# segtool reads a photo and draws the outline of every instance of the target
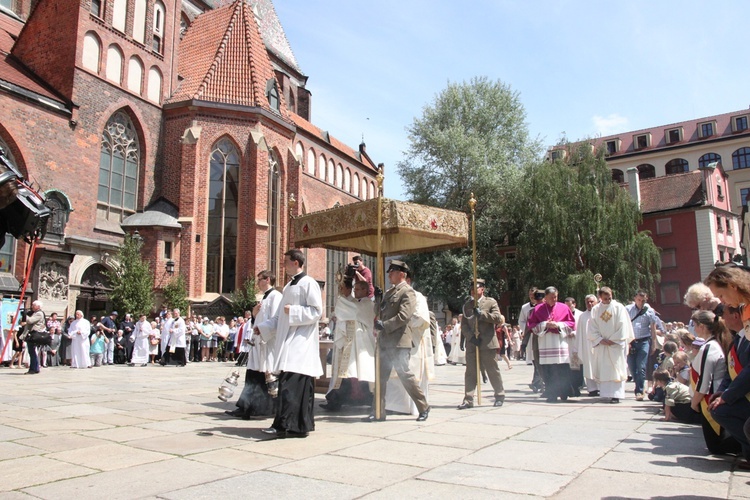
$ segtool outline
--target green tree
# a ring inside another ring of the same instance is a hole
[[[153,307],[153,276],[148,264],[141,256],[142,241],[128,234],[119,250],[113,259],[113,269],[106,272],[112,287],[110,298],[117,310],[132,313],[134,317],[150,312]]]
[[[637,231],[642,218],[639,208],[628,192],[613,181],[602,150],[595,153],[586,141],[569,147],[570,155],[565,160],[545,161],[527,168],[524,182],[519,191],[513,212],[517,230],[517,257],[508,271],[517,273],[523,283],[540,287],[556,286],[562,295],[571,295],[581,300],[585,294],[594,292],[596,286],[593,278],[596,273],[603,275],[602,285],[610,286],[620,298],[630,298],[639,288],[653,292],[655,283],[659,281],[660,253],[647,231]]]
[[[522,167],[538,159],[541,151],[540,141],[530,138],[526,122],[526,114],[518,94],[501,81],[492,81],[485,77],[477,77],[468,82],[448,84],[423,111],[407,129],[410,145],[397,169],[404,182],[410,200],[417,203],[468,212],[468,200],[473,192],[478,202],[476,209],[478,266],[480,275],[488,280],[488,285],[497,286],[500,282],[497,247],[506,238],[501,228],[506,225],[505,203],[514,196],[521,178]],[[418,286],[432,298],[446,301],[455,311],[471,289],[467,286],[472,276],[472,252],[470,248],[411,256],[407,260],[415,269]]]
[[[256,295],[257,292],[255,278],[248,278],[241,287],[230,294],[229,299],[232,303],[232,311],[235,316],[243,316],[245,311],[250,310],[257,304]]]
[[[163,291],[164,295],[164,302],[170,309],[179,308],[181,312],[186,314],[189,306],[188,296],[185,278],[179,273],[176,278],[174,278],[165,286]]]

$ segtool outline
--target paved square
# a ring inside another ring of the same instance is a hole
[[[112,366],[89,370],[45,369],[40,376],[24,377],[20,370],[0,369],[0,419],[0,498],[144,498],[245,498],[252,494],[264,498],[586,498],[619,497],[626,498],[677,497],[750,498],[750,474],[736,469],[737,458],[708,456],[699,427],[665,422],[656,413],[659,405],[627,398],[619,405],[602,404],[595,398],[584,397],[549,405],[527,389],[532,368],[517,361],[512,371],[502,370],[508,396],[502,409],[491,407],[491,388],[484,386],[484,405],[460,411],[455,408],[462,400],[463,366],[440,366],[430,389],[431,416],[420,424],[410,415],[388,415],[386,423],[361,423],[369,408],[349,408],[332,415],[316,407],[316,430],[306,439],[268,441],[260,431],[271,421],[242,421],[223,414],[235,404],[219,402],[217,388],[229,370],[230,364],[194,363],[183,369],[155,366],[141,367]],[[123,488],[123,473],[130,479]]]

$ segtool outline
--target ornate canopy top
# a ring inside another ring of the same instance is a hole
[[[382,252],[384,256],[417,253],[466,246],[468,242],[468,221],[466,213],[382,198]],[[378,198],[368,200],[295,217],[293,221],[294,240],[297,247],[321,247],[338,250],[354,251],[377,256],[378,246],[377,238],[378,230]]]

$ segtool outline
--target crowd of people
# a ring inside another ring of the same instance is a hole
[[[233,318],[227,322],[224,316],[212,318],[195,315],[182,317],[178,308],[169,310],[166,305],[150,321],[145,314],[135,320],[130,313],[121,318],[116,310],[105,316],[91,316],[89,320],[79,311],[62,321],[55,312],[48,317],[44,316],[41,301],[34,301],[30,317],[34,317],[35,308],[39,311],[40,319],[32,325],[49,333],[49,342],[43,345],[35,345],[25,332],[24,321],[14,331],[6,331],[0,339],[0,350],[6,337],[9,343],[4,365],[13,368],[29,368],[26,373],[35,374],[42,368],[61,366],[68,366],[72,368],[88,368],[119,364],[128,364],[132,366],[146,366],[150,364],[174,364],[184,367],[187,362],[216,362],[235,361],[248,351],[237,340],[237,335],[251,313],[247,312],[244,317]]]
[[[521,307],[517,326],[506,323],[496,301],[485,294],[485,280],[476,279],[461,312],[440,331],[434,314],[429,311],[426,298],[412,287],[413,274],[406,263],[392,259],[387,270],[391,287],[384,293],[373,286],[370,272],[358,258],[340,283],[331,323],[322,321],[322,299],[318,283],[303,272],[304,256],[298,249],[285,253],[285,270],[292,279],[279,292],[274,274],[265,270],[257,275],[257,286],[263,297],[254,309],[237,318],[183,317],[178,309],[164,308],[153,320],[112,311],[108,316],[85,318],[81,311],[61,322],[55,313],[46,318],[41,301],[35,301],[18,328],[7,336],[12,346],[11,368],[26,366],[30,375],[50,366],[81,368],[118,364],[141,366],[158,363],[184,366],[189,362],[231,361],[246,368],[245,384],[231,416],[248,419],[275,417],[272,426],[263,431],[272,438],[305,437],[313,430],[314,379],[323,375],[319,352],[320,337],[333,339],[330,383],[322,409],[333,413],[345,406],[364,406],[370,409],[366,422],[384,421],[389,412],[412,414],[421,422],[429,417],[429,382],[434,379],[436,364],[465,365],[463,401],[456,408],[462,411],[475,405],[479,376],[492,387],[495,406],[503,406],[506,397],[499,362],[512,369],[511,360],[524,359],[535,368],[528,388],[551,404],[581,396],[583,391],[605,403],[618,404],[626,395],[626,382],[632,382],[634,400],[656,403],[665,420],[700,424],[709,452],[742,454],[750,462],[750,369],[750,343],[745,336],[750,320],[750,270],[734,265],[718,266],[705,280],[690,287],[684,301],[693,311],[688,323],[662,321],[640,290],[626,306],[615,299],[613,291],[606,286],[585,297],[585,311],[577,309],[574,297],[559,301],[557,288],[529,289],[529,301]],[[380,365],[379,398],[375,398],[376,356]],[[49,333],[50,341],[41,343],[35,333]]]

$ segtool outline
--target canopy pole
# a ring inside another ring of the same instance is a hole
[[[472,244],[473,268],[473,288],[472,295],[474,299],[474,308],[478,309],[477,274],[477,260],[476,237],[475,209],[477,201],[474,197],[474,193],[471,193],[469,204],[471,215]],[[474,334],[477,341],[475,346],[476,364],[476,375],[477,387],[476,402],[477,406],[481,406],[481,377],[480,354],[478,321],[480,321],[475,311],[474,316]]]
[[[377,196],[378,201],[377,214],[378,218],[377,235],[377,262],[378,266],[377,273],[377,286],[384,291],[384,260],[382,248],[382,209],[383,187],[384,176],[383,171],[383,163],[378,164],[378,173],[376,177],[378,187]],[[375,367],[375,403],[374,408],[375,418],[379,420],[385,416],[385,409],[381,407],[381,400],[380,363],[380,337],[376,338]],[[381,317],[378,310],[377,318]]]

